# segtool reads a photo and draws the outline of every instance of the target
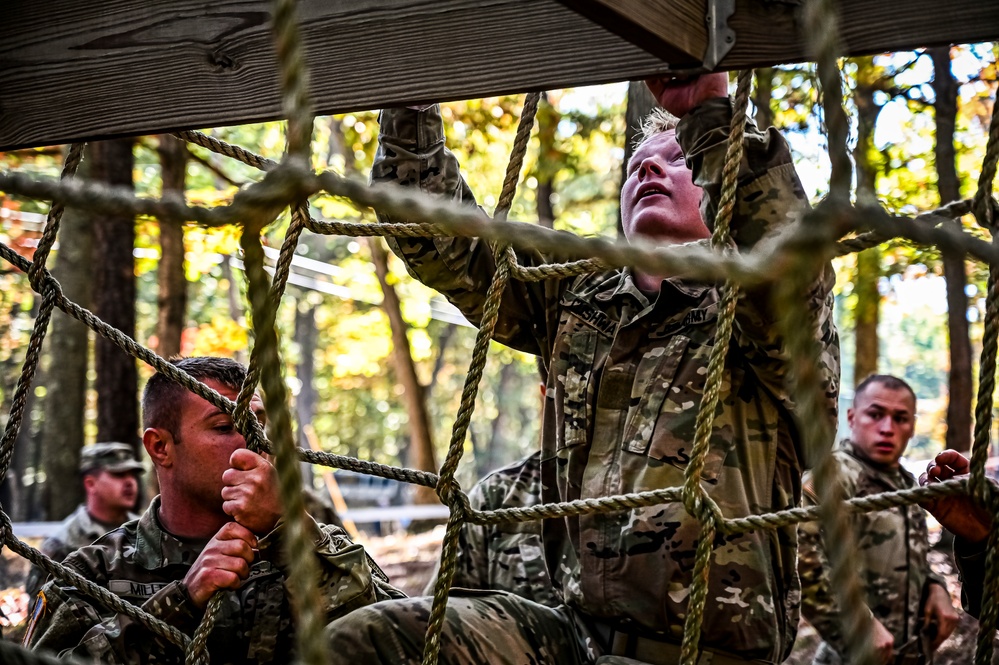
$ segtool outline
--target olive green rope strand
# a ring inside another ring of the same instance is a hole
[[[185,665],[209,665],[210,659],[207,649],[207,640],[215,625],[225,599],[225,592],[219,591],[210,598],[205,610],[202,620],[198,625],[187,649],[185,655]]]
[[[971,461],[971,487],[973,498],[996,515],[999,508],[999,496],[986,477],[985,469],[991,449],[991,437],[997,356],[997,341],[999,337],[999,262],[989,263],[982,348],[980,360],[978,397],[975,412],[975,425]],[[987,665],[991,662],[994,649],[994,635],[999,617],[996,595],[999,591],[999,566],[994,548],[999,547],[999,525],[994,523],[989,535],[986,559],[984,588],[975,661],[976,665]],[[999,103],[994,103],[987,147],[977,191],[973,199],[973,210],[979,224],[992,232],[992,246],[999,246],[999,234],[994,217],[992,190],[999,150]]]
[[[264,255],[259,232],[244,232],[241,242],[244,252],[256,343],[261,348],[259,356],[263,391],[272,448],[284,513],[282,540],[285,554],[289,563],[288,589],[297,613],[297,657],[308,665],[323,665],[329,662],[324,634],[325,622],[325,606],[315,582],[318,578],[318,563],[316,559],[312,521],[305,510],[299,461],[294,442],[292,423],[288,405],[287,387],[284,380],[277,333],[269,314],[273,309],[269,300],[269,283],[264,267]]]
[[[681,662],[685,665],[695,665],[698,659],[700,634],[706,600],[713,545],[718,522],[723,518],[716,504],[708,497],[701,484],[704,461],[709,450],[731,336],[739,288],[728,280],[723,287],[716,332],[708,363],[706,384],[696,420],[695,433],[690,459],[684,474],[683,503],[688,513],[700,521],[700,530],[681,647]],[[751,69],[739,73],[736,95],[722,175],[721,194],[711,239],[712,246],[718,250],[731,246],[730,226],[736,198],[738,172],[744,149],[743,141],[752,75]]]
[[[510,276],[511,255],[503,244],[494,249],[496,270],[486,295],[482,318],[477,332],[468,374],[463,389],[461,402],[453,429],[448,451],[440,471],[437,489],[438,494],[451,511],[442,544],[440,571],[435,584],[431,614],[427,628],[423,659],[423,665],[436,665],[440,647],[440,634],[443,628],[448,597],[456,566],[458,535],[468,509],[468,499],[453,478],[464,449],[464,444],[474,407],[480,381],[488,356],[488,351],[498,317],[500,305]],[[501,221],[505,218],[512,203],[537,110],[540,93],[532,93],[526,97],[495,213],[496,218]]]
[[[268,305],[262,324],[264,328],[273,327],[276,321],[277,309],[282,299],[290,273],[291,264],[302,233],[306,227],[308,216],[308,204],[303,202],[293,208],[291,221],[280,250],[268,295]],[[233,415],[234,423],[246,438],[248,448],[257,453],[268,448],[261,428],[254,415],[249,412],[249,405],[260,379],[260,369],[257,346],[255,344],[251,352],[246,376],[236,401],[237,406]]]
[[[31,287],[42,295],[41,304],[33,326],[21,371],[15,389],[9,414],[0,443],[0,480],[6,477],[13,455],[13,447],[22,423],[27,404],[28,394],[41,359],[42,346],[47,333],[51,314],[61,294],[58,285],[49,276],[45,264],[56,239],[65,207],[61,202],[54,202],[50,208],[34,259],[27,271]],[[77,143],[70,146],[60,177],[61,181],[71,178],[76,172],[82,159],[85,144]]]
[[[866,609],[864,592],[857,575],[856,552],[852,527],[841,509],[844,497],[836,466],[831,454],[831,445],[835,435],[824,411],[821,377],[817,377],[817,367],[807,367],[807,363],[819,361],[819,352],[813,339],[804,339],[806,332],[814,335],[815,323],[801,313],[801,302],[790,299],[807,297],[805,291],[782,285],[781,293],[784,298],[784,319],[797,321],[798,330],[788,329],[796,344],[794,380],[806,401],[799,408],[799,419],[804,430],[806,446],[822,455],[814,469],[815,486],[820,498],[820,521],[824,531],[824,543],[831,564],[830,577],[839,606],[844,634],[855,637],[848,647],[847,660],[864,665],[876,665],[878,659],[873,647],[873,618]],[[810,0],[805,7],[806,30],[814,37],[813,45],[828,136],[828,152],[831,160],[830,201],[845,203],[849,201],[853,172],[847,146],[849,124],[843,105],[843,85],[837,58],[841,50],[837,2],[833,0]],[[796,261],[804,274],[814,274],[804,257]]]

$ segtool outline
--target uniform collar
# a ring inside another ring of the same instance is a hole
[[[161,525],[158,518],[158,510],[160,506],[160,496],[156,496],[138,521],[136,531],[136,541],[133,562],[149,571],[171,565],[191,565],[205,547],[207,541],[182,540],[166,531]]]
[[[633,298],[641,308],[647,307],[655,301],[661,300],[665,297],[671,300],[689,300],[693,302],[699,301],[703,296],[705,292],[714,287],[702,283],[686,281],[678,277],[672,277],[663,280],[659,294],[650,301],[650,297],[639,289],[636,283],[633,269],[629,267],[619,271],[616,280],[609,280],[604,284],[605,288],[598,291],[595,295],[595,299],[599,301],[608,302],[621,298]]]
[[[883,482],[895,488],[913,487],[916,483],[915,478],[904,466],[900,465],[895,469],[890,469],[875,465],[864,457],[858,454],[851,439],[845,438],[840,441],[839,447],[845,452],[860,463]]]

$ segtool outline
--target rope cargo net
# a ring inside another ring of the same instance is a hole
[[[286,546],[290,555],[288,587],[296,606],[298,658],[309,665],[328,663],[324,625],[301,490],[300,461],[359,472],[434,488],[449,510],[423,663],[436,664],[445,609],[455,567],[458,531],[463,523],[491,524],[620,511],[677,501],[701,524],[682,645],[682,663],[696,664],[714,536],[781,527],[820,520],[846,635],[854,635],[849,661],[873,663],[870,613],[863,611],[863,589],[858,577],[849,515],[923,503],[948,495],[967,494],[993,514],[999,513],[999,490],[986,479],[999,332],[999,233],[994,233],[998,207],[991,193],[999,156],[999,124],[994,113],[976,195],[910,218],[891,215],[880,207],[850,204],[851,165],[847,152],[848,120],[844,113],[833,0],[814,0],[807,9],[807,30],[820,38],[814,43],[832,166],[829,196],[814,209],[805,212],[770,244],[742,254],[732,251],[729,233],[752,73],[739,74],[720,202],[710,246],[648,247],[602,238],[589,238],[505,220],[515,193],[540,94],[528,94],[494,217],[392,185],[365,185],[332,172],[317,173],[307,168],[313,123],[294,0],[276,0],[274,29],[282,76],[288,151],[280,163],[195,131],[178,132],[175,136],[266,172],[262,180],[238,191],[231,204],[212,208],[189,206],[176,198],[149,199],[74,178],[85,145],[72,144],[59,179],[36,179],[17,172],[0,172],[0,191],[53,202],[32,261],[0,242],[0,257],[25,273],[41,300],[0,447],[0,480],[6,475],[53,308],[59,308],[134,356],[231,415],[251,450],[272,452],[286,513]],[[473,510],[454,477],[462,452],[503,291],[509,280],[538,281],[627,266],[655,274],[723,284],[718,328],[684,485],[637,493],[490,511]],[[479,237],[489,241],[497,261],[446,456],[438,475],[296,447],[274,320],[298,242],[304,232],[329,235],[417,237]],[[830,258],[872,247],[896,237],[989,264],[989,273],[970,478],[845,500],[829,445],[834,435],[827,410],[811,316],[801,304],[820,266]],[[46,266],[66,205],[99,212],[149,216],[213,226],[240,225],[254,337],[247,378],[234,403],[66,298]],[[712,430],[739,289],[772,283],[807,459],[812,460],[820,505],[728,519],[701,486],[701,475]],[[40,553],[14,536],[9,516],[0,508],[0,547],[5,546],[108,608],[142,622],[149,630],[186,652],[187,663],[208,664],[206,641],[221,605],[221,593],[213,597],[195,634],[190,637]],[[999,609],[999,523],[994,523],[987,543],[986,578],[975,664],[990,664]],[[308,198],[322,192],[410,223],[366,223],[316,219],[310,212]],[[265,270],[261,233],[289,207],[292,215],[271,280]],[[568,263],[524,267],[517,264],[516,247],[578,258]],[[248,408],[258,383],[264,392],[269,438]],[[991,242],[976,238],[952,221],[970,213],[992,234]],[[19,662],[50,662],[50,657],[23,652]]]

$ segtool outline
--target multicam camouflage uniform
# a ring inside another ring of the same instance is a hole
[[[101,536],[120,525],[114,524],[105,524],[94,519],[88,512],[85,505],[82,504],[60,524],[56,533],[43,541],[39,550],[55,561],[61,562],[73,551],[92,543]],[[25,586],[25,590],[33,599],[45,582],[47,574],[40,568],[33,566]],[[128,519],[136,519],[138,515],[130,515]]]
[[[162,529],[157,518],[158,496],[139,520],[128,523],[72,554],[64,563],[68,567],[190,635],[204,615],[189,599],[182,580],[208,541],[184,541]],[[35,649],[117,664],[182,664],[185,658],[180,649],[157,638],[142,625],[125,616],[113,614],[72,587],[53,580],[43,588],[24,642]],[[258,541],[259,553],[246,582],[238,591],[225,591],[226,602],[208,642],[212,664],[261,665],[290,662],[294,639],[291,609],[285,587],[285,562],[281,559],[280,526]],[[315,549],[321,570],[319,582],[329,620],[354,609],[381,600],[403,596],[387,584],[380,570],[371,567],[362,547],[353,543],[338,528],[318,524]]]
[[[542,498],[546,502],[591,498],[681,485],[693,442],[696,416],[703,394],[710,351],[715,342],[719,288],[675,278],[665,280],[657,297],[640,292],[631,270],[616,270],[569,279],[530,283],[512,280],[506,289],[496,330],[496,340],[520,350],[541,355],[549,371],[542,432]],[[537,662],[541,653],[527,646],[532,639],[574,629],[585,659],[611,647],[589,640],[582,623],[604,636],[611,630],[678,643],[682,634],[700,525],[675,503],[606,515],[581,515],[543,522],[545,559],[557,591],[571,609],[569,618],[526,609],[519,650],[507,631],[508,607],[491,608],[468,597],[449,613],[442,641],[445,661],[472,662],[483,653],[499,662]],[[794,402],[785,385],[786,362],[767,291],[741,297],[702,485],[728,518],[792,508],[800,502],[801,451],[792,412]],[[716,537],[701,644],[745,658],[779,663],[789,651],[795,636],[800,595],[796,569],[795,527]],[[439,108],[425,110],[395,109],[381,112],[381,143],[371,179],[400,183],[471,205],[475,201],[444,141]],[[763,133],[750,123],[745,136],[745,156],[740,168],[733,236],[739,246],[750,247],[808,205],[784,141],[774,129]],[[437,238],[389,241],[415,277],[444,294],[473,324],[481,319],[485,294],[496,266],[488,244],[477,239]],[[427,603],[416,599],[367,607],[330,627],[336,650],[352,650],[360,661],[419,658],[408,649],[424,641],[407,633],[425,628]],[[706,102],[683,118],[675,132],[696,183],[704,189],[703,219],[714,219],[732,111],[730,100],[718,99]],[[832,272],[826,266],[804,303],[814,313],[831,411],[838,393],[838,340],[832,319]],[[474,616],[494,614],[502,644],[490,651],[467,626],[462,610]],[[558,258],[521,250],[518,261],[527,266]],[[407,635],[403,646],[381,639],[388,633]],[[563,650],[558,656],[571,663],[574,657]],[[673,658],[662,646],[663,661]]]
[[[549,607],[555,607],[561,603],[555,593],[545,564],[539,520],[525,522],[488,525],[464,524],[459,533],[459,549],[452,586],[469,589],[498,590],[507,591]],[[467,494],[472,508],[485,511],[506,508],[531,506],[540,503],[541,485],[540,451],[491,473],[478,482]],[[437,576],[436,572],[424,591],[432,596]]]
[[[927,557],[929,547],[924,510],[916,504],[892,509],[854,515],[853,520],[860,562],[860,575],[866,590],[867,605],[877,619],[894,635],[896,652],[906,645],[905,652],[918,653],[925,584],[936,583],[946,587],[944,581],[932,575]],[[828,563],[825,557],[818,522],[809,522],[799,527],[799,570],[802,586],[802,612],[825,641],[820,645],[813,662],[818,665],[839,664],[844,646],[838,611],[828,577]],[[844,440],[834,453],[846,497],[856,497],[916,487],[916,479],[903,468],[888,470],[875,467],[858,455],[849,440]],[[817,499],[809,471],[804,478],[804,505],[816,505]]]

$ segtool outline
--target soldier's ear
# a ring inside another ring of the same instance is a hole
[[[167,430],[159,428],[148,428],[143,432],[142,439],[143,445],[147,453],[155,466],[160,467],[168,468],[172,466],[174,461],[174,442],[172,434]]]

